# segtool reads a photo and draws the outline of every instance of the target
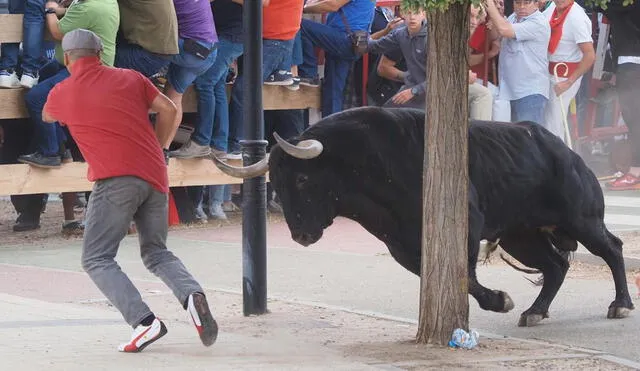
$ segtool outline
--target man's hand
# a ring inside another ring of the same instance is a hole
[[[573,84],[570,80],[564,80],[554,85],[554,90],[557,96],[559,96],[569,89]]]
[[[404,19],[400,18],[396,17],[398,18],[395,18],[390,22],[386,25],[385,29],[386,33],[389,33],[390,32],[398,26],[404,23]]]
[[[396,104],[402,104],[406,103],[411,100],[414,96],[415,95],[411,92],[411,88],[408,88],[398,93],[392,98],[392,102]]]
[[[469,85],[474,84],[477,80],[477,74],[474,72],[470,70],[469,71]]]

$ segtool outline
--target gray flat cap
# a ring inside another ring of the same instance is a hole
[[[77,49],[87,49],[99,51],[103,50],[101,39],[94,33],[88,30],[84,29],[76,29],[65,34],[62,40],[62,47],[63,51],[67,51]]]

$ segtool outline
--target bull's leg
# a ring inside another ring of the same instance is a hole
[[[511,231],[502,236],[500,244],[505,251],[523,264],[541,271],[544,278],[541,291],[531,307],[522,313],[517,326],[534,326],[543,319],[548,317],[548,309],[562,284],[569,266],[568,260],[554,248],[544,233],[535,229]]]
[[[608,231],[602,220],[593,218],[579,225],[574,230],[574,235],[591,253],[604,259],[611,270],[615,284],[616,294],[615,299],[610,305],[608,309],[607,318],[622,318],[627,317],[630,311],[634,309],[633,303],[629,294],[625,271],[625,266],[622,251],[622,241]]]
[[[475,298],[482,309],[505,313],[513,309],[514,305],[513,301],[506,292],[495,290],[491,290],[481,285],[477,280],[476,272],[477,262],[480,246],[481,229],[484,223],[484,217],[479,211],[470,204],[469,213],[468,255],[468,264],[469,294]]]

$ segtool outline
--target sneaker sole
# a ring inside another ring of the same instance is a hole
[[[170,158],[186,159],[201,158],[207,157],[211,155],[210,151],[209,153],[204,153],[192,155],[187,155],[171,154],[170,152]]]
[[[268,82],[264,82],[265,85],[282,86],[286,86],[291,85],[293,84],[293,80],[289,80],[291,81],[286,81]]]
[[[145,349],[145,348],[158,340],[168,333],[168,331],[164,323],[161,320],[161,327],[160,332],[155,338],[151,339],[147,342],[142,345],[134,351],[128,352],[122,352],[125,353],[139,353]]]
[[[18,158],[18,162],[40,168],[47,169],[58,169],[62,166],[60,165],[47,165],[39,164],[23,160],[19,159]]]
[[[201,331],[198,330],[199,335],[202,342],[205,346],[210,346],[214,344],[217,338],[218,332],[218,326],[210,311],[208,304],[204,296],[199,294],[200,295],[193,295],[193,304],[200,320],[201,324]],[[191,320],[195,323],[194,319]]]

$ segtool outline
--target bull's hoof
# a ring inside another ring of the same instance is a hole
[[[523,313],[520,317],[518,324],[519,327],[531,327],[536,325],[545,318],[548,318],[548,313],[542,314],[537,313],[533,313],[527,314],[528,313]]]
[[[503,313],[507,313],[514,308],[514,302],[506,292],[498,291],[495,292],[499,294],[500,294],[502,298],[503,304],[503,309],[499,312]]]
[[[607,318],[610,319],[617,319],[624,318],[628,317],[629,314],[632,309],[623,307],[611,307],[608,309]]]

